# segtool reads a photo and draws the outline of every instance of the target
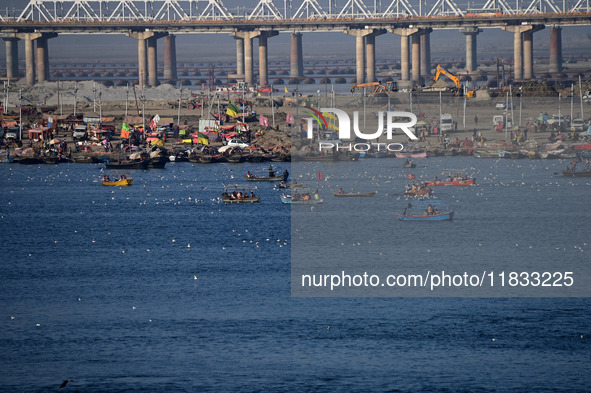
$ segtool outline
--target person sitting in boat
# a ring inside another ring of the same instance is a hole
[[[252,175],[248,170],[247,175],[247,177],[250,178],[252,177]]]
[[[269,167],[268,171],[269,175],[269,177],[274,177],[275,175],[275,171],[272,164]]]
[[[434,210],[432,205],[430,204],[429,203],[427,210],[427,215],[432,215],[434,214]]]
[[[126,175],[121,175],[121,180],[126,180]]]
[[[305,201],[309,201],[310,199],[310,195],[307,193],[303,195],[303,200]]]
[[[242,199],[243,197],[243,195],[241,191],[240,190],[237,194],[237,199]]]
[[[238,197],[238,195],[236,191],[233,191],[231,197],[233,199],[237,199]]]
[[[403,210],[401,215],[404,216],[406,216],[407,212],[407,208],[403,208],[405,209]]]
[[[576,170],[577,161],[575,160],[574,159],[571,163],[572,167],[572,172],[575,172]]]
[[[434,182],[438,182],[439,180],[437,175],[433,180]]]
[[[108,178],[109,177],[105,174],[104,173],[102,181],[105,182],[109,181]]]
[[[249,197],[249,196],[248,192],[245,192],[243,196],[244,199],[248,199]]]
[[[440,213],[440,211],[436,208],[434,213],[435,215],[439,215]]]
[[[341,187],[338,191],[338,194],[343,194],[343,191]]]
[[[287,181],[289,177],[289,173],[287,169],[285,171],[284,169],[283,176],[283,182],[287,182]]]
[[[255,194],[253,190],[250,195],[250,198],[255,198]]]
[[[319,195],[318,190],[315,190],[314,197],[315,200],[319,200],[320,199]]]
[[[300,194],[297,192],[295,192],[292,197],[292,200],[296,200],[296,201],[300,199]]]

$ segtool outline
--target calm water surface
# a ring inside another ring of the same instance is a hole
[[[217,199],[225,183],[240,182],[245,172],[263,170],[265,165],[200,165],[179,162],[161,170],[133,172],[134,186],[127,188],[101,187],[101,165],[0,166],[0,391],[56,391],[63,380],[72,379],[66,390],[89,392],[171,391],[399,391],[403,392],[508,391],[589,391],[591,384],[591,302],[584,298],[552,299],[391,298],[301,299],[290,296],[290,207],[280,204],[278,194],[269,184],[259,184],[260,205],[222,205]],[[546,165],[551,176],[537,180],[541,185],[557,182],[578,199],[589,197],[589,180],[554,178],[555,163],[520,161],[519,165]],[[444,162],[457,168],[473,165],[494,184],[517,182],[517,176],[497,178],[494,161],[467,161],[448,159]],[[391,188],[378,195],[401,192],[405,174],[397,170]],[[416,174],[435,175],[444,163],[434,160]],[[386,165],[387,160],[378,160],[358,165]],[[541,237],[548,228],[534,228]],[[504,172],[513,173],[507,163]]]

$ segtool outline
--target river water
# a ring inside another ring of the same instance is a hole
[[[65,390],[89,392],[304,391],[394,391],[471,392],[590,391],[591,303],[588,298],[441,298],[291,298],[291,208],[280,203],[278,193],[270,184],[258,184],[259,205],[224,205],[217,200],[224,183],[241,183],[246,170],[255,173],[266,169],[266,164],[210,164],[170,163],[164,170],[132,171],[133,187],[101,187],[102,165],[64,164],[57,166],[0,165],[0,378],[0,391],[42,392],[56,390],[64,379],[72,379]],[[579,232],[587,233],[590,180],[553,176],[564,162],[475,160],[471,158],[428,159],[414,173],[430,178],[446,167],[471,169],[478,176],[479,186],[466,190],[445,190],[440,193],[457,209],[457,228],[472,221],[470,211],[497,192],[511,190],[511,212],[531,211],[528,195],[550,192],[561,196],[560,203],[575,206],[581,211],[578,218],[570,216],[560,222],[529,226],[527,238],[539,244],[555,242],[556,233],[561,233],[561,259],[578,262],[587,249]],[[353,163],[332,170],[322,167],[327,183],[312,182],[318,169],[313,163],[295,177],[317,186],[327,199],[324,205],[306,213],[329,216],[337,200],[328,193],[335,184],[352,188],[364,182],[333,179],[358,176],[356,170],[370,171],[387,166],[392,174],[390,180],[379,179],[378,198],[393,210],[385,214],[394,229],[400,225],[393,214],[407,202],[399,196],[404,187],[406,171],[399,168],[400,161],[384,159]],[[458,255],[459,238],[436,245]],[[420,232],[442,230],[433,226],[420,228]],[[503,244],[503,239],[490,239],[492,244]],[[491,230],[488,236],[501,236],[501,232]],[[576,227],[570,228],[566,220],[574,220]],[[538,209],[553,209],[552,203]]]

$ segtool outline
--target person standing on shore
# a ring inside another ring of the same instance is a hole
[[[474,118],[475,127],[479,126],[478,125],[478,120],[479,120],[476,114]]]

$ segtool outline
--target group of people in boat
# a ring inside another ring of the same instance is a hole
[[[439,215],[440,213],[438,209],[433,207],[430,203],[424,213],[424,215]]]
[[[121,175],[120,177],[113,180],[111,180],[109,176],[106,174],[104,174],[103,177],[102,181],[104,182],[119,181],[125,180],[127,179],[126,175]]]
[[[445,180],[439,180],[437,176],[432,180],[435,182],[462,182],[470,180],[468,179],[470,178],[466,175],[463,176],[455,175],[454,176],[450,175],[449,174]]]
[[[579,156],[578,160],[576,159],[575,159],[571,162],[572,168],[572,170],[567,164],[566,171],[568,171],[576,172],[576,167],[579,162],[582,162],[582,160]],[[590,168],[590,161],[588,157],[586,160],[586,165],[585,170],[589,170]]]
[[[305,193],[301,194],[300,193],[296,191],[292,196],[292,201],[308,201],[312,199],[312,197],[309,193]],[[320,199],[320,198],[319,194],[317,189],[314,193],[313,198],[316,200]]]
[[[413,185],[407,185],[406,190],[407,191],[419,192],[420,191],[428,191],[429,189],[429,187],[424,183],[419,184],[413,183],[411,184]]]
[[[276,172],[272,164],[269,166],[268,173],[268,177],[271,178],[276,176]],[[286,183],[289,177],[289,173],[287,169],[285,169],[282,174],[283,180]],[[246,176],[249,178],[256,177],[248,171]]]
[[[245,192],[239,191],[234,191],[230,194],[228,194],[229,198],[234,200],[235,199],[243,199],[256,198],[254,191],[253,191],[249,194],[246,190]]]

